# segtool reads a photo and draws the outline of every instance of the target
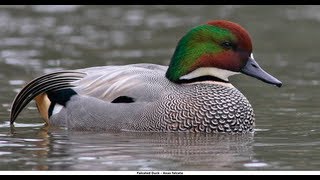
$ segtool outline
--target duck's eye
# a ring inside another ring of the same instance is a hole
[[[231,42],[227,41],[225,41],[221,43],[221,46],[226,49],[232,49],[234,46]]]

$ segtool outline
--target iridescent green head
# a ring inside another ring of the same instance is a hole
[[[270,75],[268,74],[264,76],[255,74],[245,70],[248,62],[252,60],[256,63],[253,58],[252,53],[252,44],[251,39],[248,33],[244,28],[237,24],[229,21],[221,20],[214,21],[211,21],[206,24],[200,25],[193,28],[184,35],[180,40],[171,59],[169,67],[166,73],[166,77],[173,82],[177,82],[207,76],[211,76],[227,82],[230,75],[236,74],[241,72],[257,78],[269,83],[279,85],[280,81],[274,79],[270,79]],[[255,68],[255,66],[263,71],[258,65],[254,65],[250,64],[250,69]]]

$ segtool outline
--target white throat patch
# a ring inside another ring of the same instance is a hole
[[[239,72],[235,72],[223,69],[221,69],[213,67],[202,67],[195,70],[190,73],[180,77],[180,80],[187,80],[192,79],[203,76],[213,76],[221,79],[225,81],[228,81],[228,77],[232,75],[239,74],[240,74]]]

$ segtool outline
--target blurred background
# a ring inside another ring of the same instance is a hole
[[[111,6],[0,6],[0,163],[0,170],[167,170],[241,170],[316,170],[320,168],[320,127],[319,94],[320,56],[318,48],[320,44],[320,6],[298,6],[208,5],[190,6],[172,5],[168,6],[150,5]],[[167,65],[179,40],[190,28],[214,19],[225,19],[238,23],[248,30],[252,37],[255,59],[265,70],[283,82],[283,87],[279,88],[264,83],[256,79],[242,75],[231,77],[230,81],[249,99],[255,111],[256,117],[256,134],[252,137],[245,137],[205,135],[159,135],[141,136],[137,135],[98,133],[71,133],[62,129],[45,129],[33,102],[20,115],[14,128],[10,128],[8,117],[12,100],[25,84],[37,76],[58,70],[83,68],[93,66],[116,65],[136,63],[153,63]]]

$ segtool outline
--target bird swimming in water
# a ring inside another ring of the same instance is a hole
[[[19,114],[30,101],[35,100],[40,115],[48,125],[57,126],[63,126],[69,129],[102,131],[135,131],[158,132],[176,132],[235,133],[254,132],[255,121],[253,109],[246,97],[228,81],[229,76],[242,73],[279,87],[283,84],[277,79],[263,70],[255,60],[253,56],[251,39],[248,32],[242,27],[236,23],[224,20],[213,20],[195,27],[190,30],[180,39],[172,56],[169,66],[142,63],[118,66],[105,66],[55,72],[36,78],[27,84],[17,95],[12,104],[10,121],[13,125]]]

